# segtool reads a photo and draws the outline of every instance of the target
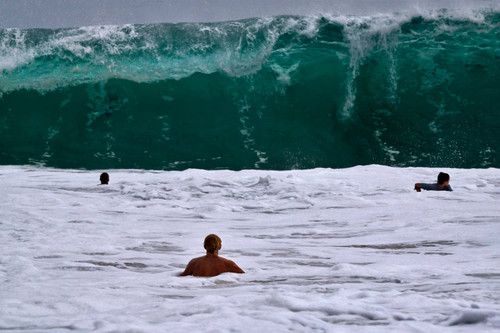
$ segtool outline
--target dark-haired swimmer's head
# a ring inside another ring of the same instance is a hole
[[[105,172],[100,175],[100,177],[101,185],[106,184],[106,186],[109,182],[109,174]]]
[[[440,172],[438,176],[438,183],[439,185],[443,185],[445,182],[449,182],[450,178],[449,174],[441,172]]]

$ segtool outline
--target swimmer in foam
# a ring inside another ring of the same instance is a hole
[[[421,192],[421,189],[427,190],[444,191],[453,191],[450,185],[449,184],[450,180],[450,176],[446,173],[440,172],[438,176],[437,182],[436,184],[416,183],[414,188],[417,192]]]
[[[232,261],[218,256],[219,251],[221,248],[221,240],[216,234],[210,234],[205,238],[204,245],[206,252],[205,256],[192,259],[188,264],[184,272],[180,273],[179,276],[185,276],[190,275],[202,277],[213,277],[225,272],[238,273],[246,273]]]
[[[101,174],[100,177],[101,184],[99,185],[108,185],[109,181],[109,174],[105,172]]]

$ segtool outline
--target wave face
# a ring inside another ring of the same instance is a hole
[[[493,11],[462,17],[443,10],[420,16],[388,15],[365,17],[319,16],[310,17],[284,16],[228,22],[83,27],[70,29],[0,29],[0,164],[37,164],[65,168],[215,169],[219,168],[240,169],[250,168],[273,169],[340,167],[374,163],[395,166],[472,167],[500,167],[500,13]]]

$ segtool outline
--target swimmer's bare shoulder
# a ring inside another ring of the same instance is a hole
[[[218,257],[224,262],[227,273],[228,272],[237,273],[241,273],[241,274],[245,273],[236,263],[230,260],[224,258]]]
[[[200,263],[204,258],[205,257],[199,257],[191,260],[186,267],[184,271],[185,272],[180,273],[179,276],[184,276],[193,275],[194,272],[196,267],[198,267]]]
[[[245,273],[237,264],[230,260],[220,257],[216,257],[212,255],[207,255],[207,256],[195,258],[190,261],[187,266],[184,272],[180,273],[179,276],[186,276],[190,275],[204,277],[209,277],[216,276],[220,274],[228,272],[241,274]]]

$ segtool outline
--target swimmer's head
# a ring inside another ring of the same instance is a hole
[[[218,236],[214,234],[209,234],[211,235],[206,236],[204,243],[204,247],[207,251],[209,253],[215,253],[216,251],[221,249],[221,240]]]
[[[443,185],[445,182],[449,182],[450,178],[450,176],[446,173],[440,172],[438,176],[438,183],[439,185]]]
[[[109,177],[108,173],[105,172],[101,174],[100,177],[101,184],[108,184],[109,182]]]

